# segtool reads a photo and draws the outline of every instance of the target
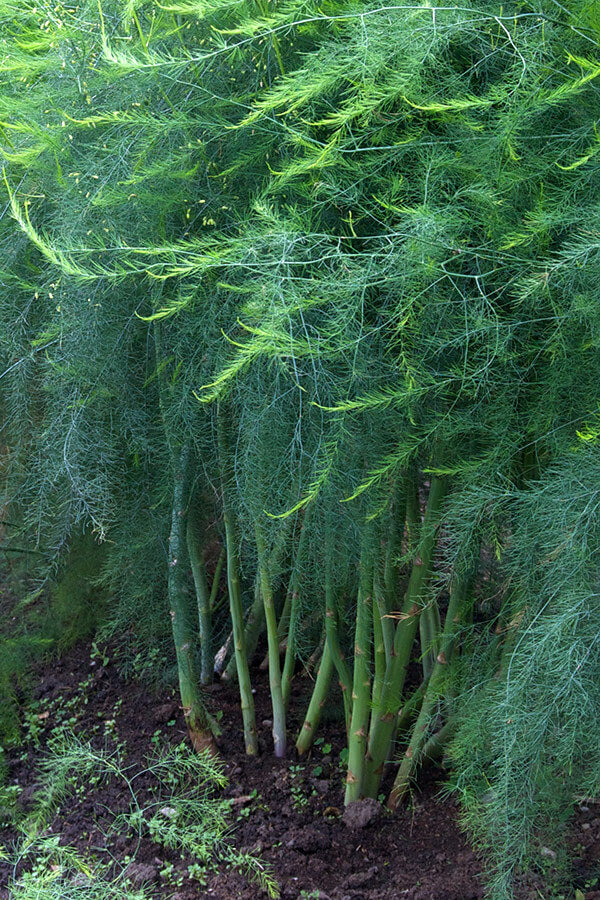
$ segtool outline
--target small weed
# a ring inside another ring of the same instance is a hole
[[[22,790],[18,785],[8,785],[4,786],[0,786],[0,825],[10,824],[16,822],[19,817],[17,804],[18,798]]]
[[[348,762],[348,748],[344,747],[339,753],[338,762],[338,777],[341,779],[342,787],[345,788]]]
[[[258,799],[259,797],[257,790],[254,788],[250,795],[248,795],[248,803],[241,808],[238,813],[237,817],[237,821],[240,821],[244,819],[248,819],[250,817],[254,807],[250,801]]]
[[[165,864],[159,873],[160,877],[168,884],[174,887],[182,887],[184,876],[178,869],[176,869],[173,863],[165,863]]]
[[[132,660],[119,667],[124,677],[132,678],[139,681],[150,680],[156,677],[156,673],[164,670],[167,663],[167,657],[156,648],[151,648],[146,651],[136,653]]]
[[[123,749],[118,745],[113,750],[96,750],[72,734],[67,733],[49,743],[50,757],[44,762],[40,776],[41,789],[37,797],[37,807],[27,824],[30,835],[40,834],[49,818],[68,796],[77,795],[87,791],[92,781],[94,787],[116,780],[125,786],[131,798],[129,809],[115,816],[107,831],[114,834],[132,831],[140,836],[146,835],[157,844],[174,851],[192,856],[199,867],[205,867],[217,862],[236,868],[267,891],[271,897],[279,896],[277,884],[262,862],[252,855],[239,853],[226,842],[230,802],[216,798],[216,789],[226,786],[226,779],[220,766],[209,754],[196,754],[185,744],[154,749],[145,768],[133,773],[123,763]],[[166,863],[160,875],[170,885],[179,887],[186,876]],[[152,782],[151,799],[142,803],[136,791],[136,779],[141,777]]]
[[[320,750],[323,754],[325,756],[329,755],[332,751],[332,747],[331,743],[325,743],[324,738],[319,736],[314,742],[314,747]]]
[[[207,870],[205,866],[197,863],[195,863],[188,866],[188,874],[189,878],[197,882],[200,886],[205,887],[207,883]]]
[[[60,846],[60,837],[56,836],[37,837],[34,841],[27,837],[19,851],[19,862],[27,862],[27,870],[19,877],[10,883],[10,895],[13,900],[148,900],[148,895],[141,890],[135,890],[129,886],[124,867],[116,877],[109,877],[106,869],[91,859],[84,857],[70,846]]]
[[[95,662],[100,661],[102,666],[105,667],[109,664],[110,660],[110,656],[108,655],[107,648],[99,648],[95,641],[93,642],[91,648],[90,659]]]
[[[299,812],[303,811],[309,804],[309,797],[303,783],[305,770],[303,765],[292,765],[289,767],[290,779],[290,789],[292,797],[292,803],[294,808]],[[316,790],[311,793],[316,794]]]
[[[44,728],[43,722],[48,717],[46,713],[39,713],[39,704],[32,704],[26,711],[22,722],[23,736],[23,742],[26,744],[32,744],[36,750],[40,748],[40,737]]]

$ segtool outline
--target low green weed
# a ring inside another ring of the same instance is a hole
[[[0,826],[17,823],[19,817],[19,813],[17,801],[22,789],[17,785],[0,785]]]
[[[27,869],[22,875],[12,880],[9,886],[11,900],[148,900],[148,895],[142,890],[134,889],[128,884],[125,867],[117,876],[110,876],[106,867],[85,857],[70,847],[60,846],[60,836],[53,835],[24,840],[19,850],[15,861]]]
[[[221,864],[238,869],[274,898],[279,896],[278,886],[267,868],[254,856],[238,852],[228,842],[230,802],[216,797],[216,790],[225,787],[227,781],[220,763],[208,754],[195,754],[185,743],[175,746],[154,747],[145,768],[137,769],[125,763],[120,748],[98,750],[74,735],[65,731],[49,741],[49,754],[42,763],[39,777],[40,789],[35,799],[34,810],[27,820],[27,830],[31,840],[41,833],[54,813],[69,796],[76,795],[82,785],[98,787],[113,782],[122,786],[129,797],[128,809],[113,816],[106,837],[132,831],[141,839],[147,837],[157,844],[193,858],[194,864],[206,870]],[[138,779],[143,779],[147,792],[143,797],[137,786]]]

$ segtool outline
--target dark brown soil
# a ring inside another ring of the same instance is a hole
[[[440,772],[423,773],[420,792],[413,796],[411,805],[394,815],[361,807],[342,816],[343,770],[337,762],[341,743],[340,726],[332,722],[323,727],[323,736],[309,758],[297,759],[293,746],[286,761],[275,760],[270,751],[270,708],[265,674],[256,671],[254,678],[262,755],[253,760],[244,755],[238,698],[235,687],[217,684],[209,690],[214,710],[223,710],[221,747],[229,782],[225,795],[233,799],[231,843],[255,854],[271,866],[284,898],[317,897],[323,900],[465,900],[482,897],[481,863],[457,826],[457,810],[452,802],[438,800]],[[168,689],[157,695],[138,682],[124,682],[114,659],[90,658],[90,646],[80,646],[40,673],[31,720],[39,742],[15,749],[10,756],[9,784],[18,784],[22,790],[19,802],[26,809],[36,789],[36,767],[60,710],[63,722],[68,709],[71,728],[100,747],[109,739],[126,743],[127,765],[142,768],[154,734],[160,730],[161,738],[176,743],[185,739],[184,721],[174,692]],[[109,813],[125,809],[130,800],[125,787],[114,785],[85,791],[66,802],[51,824],[51,832],[61,834],[61,841],[105,859],[135,857],[129,869],[132,879],[149,885],[149,893],[156,897],[258,900],[266,894],[240,874],[223,866],[209,875],[204,886],[188,877],[189,860],[144,838],[140,844],[124,835],[105,836]],[[575,828],[579,882],[582,886],[600,855],[600,809],[583,802]],[[533,878],[519,890],[522,899],[552,896]],[[310,679],[299,676],[295,685],[295,709],[304,708],[297,695],[310,691]],[[0,865],[0,898],[8,898],[9,867]],[[0,840],[7,847],[17,834],[6,828]],[[578,897],[600,898],[587,884]],[[170,862],[172,869],[168,877],[163,873]],[[290,722],[292,736],[299,723]]]

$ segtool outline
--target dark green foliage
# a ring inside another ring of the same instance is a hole
[[[586,490],[583,485],[595,485],[600,474],[597,450],[583,446],[560,465],[551,468],[533,490],[497,500],[498,506],[511,505],[515,523],[514,535],[506,563],[512,574],[511,618],[502,629],[499,644],[492,656],[493,674],[483,669],[484,684],[468,693],[462,704],[461,724],[451,750],[457,766],[456,784],[464,799],[465,819],[494,862],[492,882],[496,896],[503,896],[515,869],[531,861],[540,845],[532,836],[559,848],[566,823],[577,796],[596,796],[600,785],[600,757],[592,726],[600,704],[600,632],[597,559],[600,550],[597,489]]]
[[[48,608],[40,627],[41,631],[59,651],[73,645],[76,641],[92,636],[104,619],[106,612],[106,594],[97,584],[103,562],[106,555],[106,545],[99,544],[90,532],[73,538],[55,584],[51,584],[48,589],[49,597]]]
[[[95,583],[105,552],[88,533],[75,538],[61,562],[58,570],[45,586],[32,590],[19,600],[11,598],[13,591],[23,593],[26,584],[31,582],[31,576],[19,574],[19,566],[15,566],[11,575],[7,579],[0,617],[0,633],[3,637],[0,658],[0,743],[17,743],[20,736],[18,709],[18,694],[27,696],[32,682],[32,669],[43,659],[66,650],[78,641],[92,636],[105,616],[105,596]],[[0,763],[0,781],[3,770]]]

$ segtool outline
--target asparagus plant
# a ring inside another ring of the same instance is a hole
[[[246,748],[258,752],[250,669],[253,645],[266,631],[276,753],[283,754],[294,675],[313,658],[321,663],[296,747],[308,752],[334,675],[342,689],[348,746],[346,801],[377,794],[397,750],[402,760],[389,805],[405,797],[420,762],[447,749],[467,823],[489,855],[492,897],[507,900],[516,868],[527,863],[540,815],[571,810],[579,784],[596,791],[597,743],[584,735],[598,705],[597,615],[598,346],[598,20],[592,4],[482,0],[475,7],[279,4],[115,3],[0,5],[0,134],[5,202],[0,224],[0,339],[4,453],[1,508],[17,511],[23,534],[40,553],[40,580],[62,559],[82,529],[108,546],[101,580],[116,597],[106,628],[147,642],[171,641],[192,741],[212,743],[200,683],[210,679],[214,636],[232,633]],[[207,564],[201,522],[209,521],[226,549],[228,603],[214,602],[220,579]]]

